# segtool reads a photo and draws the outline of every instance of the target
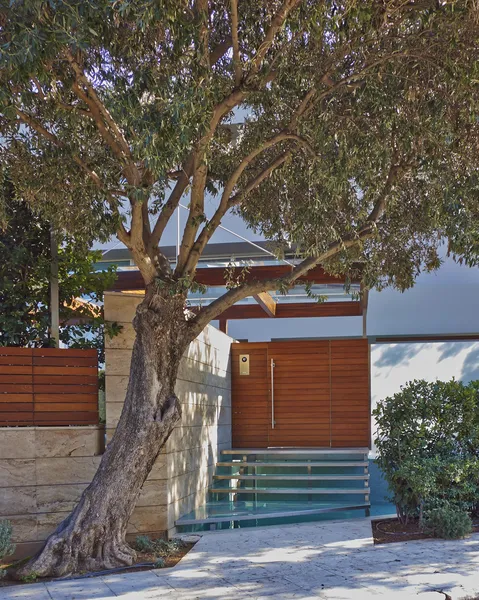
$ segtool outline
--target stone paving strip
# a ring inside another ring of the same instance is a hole
[[[328,600],[376,600],[382,596],[388,599],[444,600],[447,594],[454,600],[459,600],[479,594],[479,533],[459,541],[422,540],[374,546],[369,518],[273,527],[240,529],[203,534],[193,549],[176,567],[130,573],[0,588],[0,600],[80,600],[121,598],[125,600],[161,599],[170,600],[271,600],[275,599]]]

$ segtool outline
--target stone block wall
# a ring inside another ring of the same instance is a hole
[[[212,326],[208,326],[190,346],[181,362],[176,391],[182,405],[183,415],[180,424],[176,427],[159,457],[143,489],[136,511],[139,518],[131,520],[130,527],[141,531],[174,533],[174,523],[178,517],[189,512],[206,501],[206,495],[220,450],[231,446],[231,383],[230,350],[232,339]],[[124,293],[106,293],[105,298],[105,320],[119,322],[122,326],[121,334],[106,342],[106,423],[107,441],[111,438],[119,418],[125,397],[134,336],[132,321],[137,306],[144,296]]]
[[[0,520],[7,519],[12,523],[14,542],[33,545],[45,539],[75,506],[82,492],[91,480],[98,466],[104,447],[104,426],[40,427],[20,427],[0,428]]]

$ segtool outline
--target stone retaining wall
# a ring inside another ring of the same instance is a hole
[[[34,543],[45,539],[68,514],[76,504],[82,492],[91,480],[98,466],[104,446],[104,426],[74,426],[72,427],[24,427],[0,428],[0,520],[7,519],[12,522],[14,542]]]

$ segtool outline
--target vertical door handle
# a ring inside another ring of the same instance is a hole
[[[274,403],[274,372],[275,364],[274,359],[271,359],[271,425],[273,430],[275,427],[275,422]]]

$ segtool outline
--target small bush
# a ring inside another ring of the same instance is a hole
[[[415,380],[402,387],[400,392],[379,402],[373,413],[377,424],[376,444],[378,452],[377,463],[383,472],[392,494],[391,500],[396,504],[398,516],[402,522],[418,517],[421,521],[422,514],[445,504],[470,513],[476,509],[479,496],[479,381],[466,385],[454,380],[448,382]]]
[[[21,581],[25,583],[34,583],[38,578],[38,574],[34,571],[30,573],[21,577]]]
[[[12,554],[15,550],[15,545],[11,543],[12,527],[9,521],[0,521],[0,560],[7,556]],[[5,570],[0,568],[0,579],[5,576],[6,572]]]
[[[427,515],[425,521],[425,529],[430,532],[436,537],[447,539],[458,539],[463,538],[472,532],[472,521],[468,513],[453,507],[446,506],[431,510]]]
[[[149,537],[145,535],[140,535],[142,536],[137,536],[135,542],[135,548],[140,552],[152,552],[153,550],[153,541]]]
[[[140,552],[155,554],[158,558],[165,558],[178,552],[185,548],[187,544],[180,539],[174,538],[168,541],[167,540],[159,539],[153,540],[147,536],[143,535],[137,537],[135,541],[135,548]]]

